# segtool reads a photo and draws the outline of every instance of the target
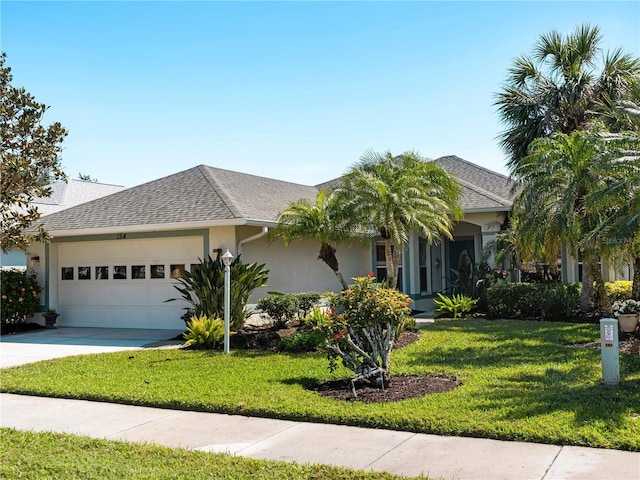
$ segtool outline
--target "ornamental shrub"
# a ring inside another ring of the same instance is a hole
[[[342,361],[343,365],[354,372],[356,376],[353,380],[367,379],[382,387],[390,382],[390,355],[395,338],[396,331],[399,326],[408,322],[410,300],[408,296],[375,281],[373,276],[354,278],[354,284],[339,294],[327,294],[329,305],[328,312],[315,307],[306,320],[325,335],[325,348],[329,351],[330,371],[335,370],[338,358]]]
[[[27,317],[33,316],[33,313],[39,309],[40,303],[39,295],[42,291],[41,287],[38,283],[34,273],[12,269],[0,271],[1,296],[1,319],[3,330],[7,325],[27,322]]]
[[[201,260],[200,267],[190,272],[185,270],[174,287],[182,294],[182,299],[191,304],[191,307],[185,308],[186,312],[182,317],[186,324],[194,316],[198,317],[204,316],[216,318],[224,318],[224,265],[221,258],[214,260],[209,256],[205,260]],[[243,327],[246,320],[250,314],[246,308],[249,297],[253,290],[266,284],[269,272],[264,265],[255,263],[247,264],[242,263],[240,254],[232,262],[230,266],[230,329],[236,331]],[[168,302],[178,300],[174,298],[165,301]]]
[[[322,332],[315,330],[305,329],[307,330],[300,330],[290,335],[281,337],[280,344],[280,349],[287,352],[297,353],[300,352],[312,352],[322,347],[326,338]]]
[[[494,285],[488,289],[487,295],[489,314],[494,317],[505,318],[533,318],[547,320],[565,320],[579,313],[580,295],[580,284],[574,283],[570,284],[552,283],[545,284],[539,283],[505,283]]]
[[[275,329],[285,328],[297,319],[300,320],[304,319],[315,305],[317,305],[321,298],[320,294],[315,292],[297,293],[290,293],[286,294],[274,292],[270,292],[268,296],[259,299],[256,306],[260,310],[272,320]]]
[[[616,281],[614,282],[605,282],[605,288],[607,293],[612,303],[616,301],[622,301],[626,300],[631,299],[632,295],[632,281]]]
[[[294,320],[298,312],[298,300],[293,294],[278,294],[272,293],[265,297],[259,299],[256,306],[260,310],[270,318],[275,329],[284,328]]]
[[[475,307],[478,302],[478,299],[471,299],[470,297],[460,294],[455,294],[450,297],[446,297],[438,292],[439,300],[435,299],[432,301],[437,308],[434,317],[439,318],[443,317],[450,318],[459,318],[463,315],[470,312]]]
[[[314,306],[318,305],[322,297],[320,293],[314,292],[303,292],[294,294],[298,301],[298,318],[301,320],[307,316],[311,311]]]
[[[187,330],[183,335],[186,341],[184,346],[192,346],[201,349],[211,349],[218,348],[224,343],[224,322],[219,318],[213,318],[203,315],[199,317],[192,317],[187,324]]]

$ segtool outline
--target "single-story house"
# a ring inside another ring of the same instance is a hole
[[[202,165],[48,215],[41,221],[53,238],[49,244],[32,244],[28,255],[40,260],[31,264],[45,290],[42,307],[58,309],[60,326],[139,328],[182,328],[183,301],[164,303],[168,299],[180,296],[173,286],[180,271],[193,269],[201,258],[228,250],[235,256],[241,254],[244,262],[265,263],[270,272],[268,286],[254,292],[250,304],[268,292],[339,291],[340,285],[331,270],[317,259],[320,244],[312,241],[294,242],[286,248],[282,242],[268,243],[266,235],[288,203],[302,198],[315,199],[319,186],[307,186]],[[433,246],[415,234],[403,252],[403,261],[399,285],[414,301],[416,309],[430,310],[433,296],[447,287],[447,273],[451,267],[456,268],[462,255],[478,261],[484,249],[495,239],[512,205],[509,178],[454,156],[446,156],[436,162],[458,178],[463,188],[461,201],[465,218],[454,225],[453,238]],[[379,243],[366,249],[355,243],[339,245],[337,255],[343,275],[346,279],[385,269],[384,250]]]

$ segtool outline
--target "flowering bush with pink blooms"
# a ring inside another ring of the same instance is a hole
[[[375,281],[373,274],[366,277],[354,278],[354,284],[339,294],[327,294],[329,306],[328,311],[315,310],[307,319],[316,329],[322,331],[326,338],[325,347],[329,351],[330,369],[335,369],[338,357],[345,366],[357,374],[356,380],[367,379],[380,386],[388,384],[390,379],[390,356],[397,330],[408,324],[411,300],[408,296]]]
[[[39,295],[42,290],[36,279],[35,274],[23,271],[13,269],[0,271],[1,297],[1,308],[0,313],[3,332],[7,325],[19,323],[27,323],[27,316],[32,316],[34,312],[38,310],[40,303]]]

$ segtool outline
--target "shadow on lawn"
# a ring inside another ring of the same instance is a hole
[[[578,425],[591,424],[596,421],[605,423],[612,427],[621,426],[629,417],[629,411],[640,414],[640,379],[624,380],[617,385],[606,385],[599,380],[595,382],[581,382],[577,386],[575,379],[584,377],[583,371],[594,371],[591,369],[578,366],[567,372],[552,368],[547,368],[543,374],[512,375],[500,389],[496,389],[489,394],[487,400],[497,406],[504,405],[507,401],[511,407],[508,414],[503,415],[505,419],[522,419],[544,415],[553,411],[563,411],[572,412],[574,416],[574,423]]]
[[[415,349],[406,352],[405,363],[410,366],[430,367],[441,370],[466,371],[468,378],[463,380],[470,388],[475,383],[482,391],[478,393],[485,408],[495,410],[500,418],[512,420],[541,416],[556,411],[572,412],[576,425],[588,424],[597,421],[613,426],[619,426],[629,419],[629,412],[640,414],[640,379],[624,380],[625,375],[630,376],[640,371],[640,358],[627,355],[621,356],[621,374],[623,381],[617,386],[603,385],[600,374],[600,355],[599,351],[571,348],[571,344],[588,339],[588,335],[599,334],[597,326],[546,324],[542,322],[522,322],[505,325],[505,321],[460,321],[444,321],[425,330],[427,348]],[[441,343],[429,349],[428,331],[460,332],[465,335],[465,343],[457,342],[455,336],[448,345]]]

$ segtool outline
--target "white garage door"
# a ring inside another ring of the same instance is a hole
[[[184,323],[180,318],[186,305],[183,301],[164,303],[168,298],[179,298],[180,294],[173,286],[176,282],[175,277],[182,271],[191,269],[192,264],[196,264],[203,254],[203,239],[199,236],[69,243],[57,243],[57,309],[61,315],[57,322],[61,326],[107,327],[120,328],[184,328]]]

